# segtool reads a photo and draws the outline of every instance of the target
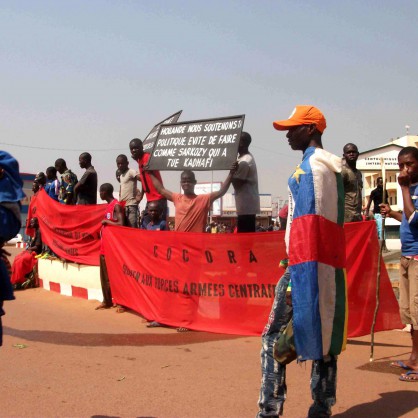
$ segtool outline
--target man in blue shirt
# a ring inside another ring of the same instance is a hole
[[[388,204],[381,204],[381,215],[393,218],[401,222],[400,233],[401,244],[400,279],[400,298],[399,302],[401,319],[404,324],[411,324],[412,350],[409,359],[404,362],[398,361],[391,364],[394,367],[399,367],[407,371],[398,378],[403,381],[414,382],[418,382],[418,306],[417,302],[418,298],[418,149],[415,147],[405,147],[398,153],[398,163],[400,171],[398,178],[398,182],[402,191],[403,203],[403,213],[393,211]]]
[[[47,194],[52,198],[57,201],[58,201],[60,186],[59,180],[57,178],[57,172],[56,168],[51,166],[46,169],[46,184],[44,188]]]

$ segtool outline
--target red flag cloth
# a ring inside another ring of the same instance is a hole
[[[346,241],[346,254],[349,320],[348,321],[348,336],[352,337],[366,335],[370,333],[376,302],[376,290],[377,268],[379,252],[379,245],[375,221],[349,223],[344,225]],[[399,314],[399,306],[393,291],[383,259],[381,259],[381,271],[379,297],[380,303],[375,327],[375,331],[403,328]]]
[[[180,326],[198,330],[241,335],[260,335],[268,318],[274,296],[274,288],[283,271],[279,266],[280,259],[286,258],[283,232],[244,234],[227,234],[179,233],[160,231],[140,231],[128,228],[111,226],[104,229],[103,237],[106,260],[114,301],[138,312],[149,319],[173,326]],[[348,336],[352,337],[369,334],[375,305],[378,246],[377,234],[374,222],[358,222],[345,225],[346,237],[348,297],[349,305]],[[402,327],[399,316],[399,308],[382,260],[380,295],[381,301],[375,331],[393,329]]]
[[[34,267],[37,263],[37,259],[35,258],[36,252],[23,251],[16,255],[13,262],[11,280],[11,284],[20,284],[26,281],[25,275],[31,272]]]
[[[65,205],[58,202],[48,196],[44,190],[40,190],[31,200],[28,215],[28,225],[32,217],[37,217],[42,235],[42,241],[52,249],[59,257],[82,264],[91,265],[99,265],[100,231],[105,214],[106,204],[94,205]]]

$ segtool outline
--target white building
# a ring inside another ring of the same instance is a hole
[[[393,210],[398,210],[403,209],[402,204],[402,196],[400,188],[397,181],[397,177],[399,173],[398,162],[398,154],[401,149],[407,146],[418,147],[418,136],[408,135],[403,137],[391,140],[391,142],[385,144],[380,147],[361,152],[357,162],[357,168],[362,172],[364,185],[363,194],[363,206],[366,206],[372,190],[376,188],[376,181],[378,177],[383,177],[383,169],[385,174],[386,188],[389,203]],[[386,234],[387,238],[399,238],[399,222],[393,219],[386,219]]]

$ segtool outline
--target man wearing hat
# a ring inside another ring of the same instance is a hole
[[[313,402],[308,413],[309,417],[329,417],[336,400],[337,355],[345,348],[346,330],[345,255],[343,223],[344,219],[344,192],[341,174],[342,159],[322,149],[322,134],[326,127],[326,120],[320,110],[312,106],[296,106],[289,119],[272,122],[275,129],[288,132],[286,136],[291,149],[303,152],[302,161],[288,180],[289,196],[288,219],[285,238],[289,262],[289,266],[277,285],[275,299],[269,319],[262,336],[261,362],[262,366],[262,379],[260,392],[258,417],[277,417],[282,414],[286,395],[285,364],[278,363],[273,356],[273,347],[289,320],[286,305],[287,285],[290,279],[292,287],[293,327],[298,361],[312,360],[311,387]]]

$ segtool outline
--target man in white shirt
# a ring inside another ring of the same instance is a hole
[[[260,204],[258,186],[258,180],[256,163],[252,155],[249,151],[249,146],[251,142],[251,138],[250,134],[246,132],[242,132],[238,149],[238,169],[232,178],[232,182],[235,192],[235,198],[237,214],[237,232],[256,232],[256,214],[260,213]]]
[[[119,202],[125,202],[125,226],[137,228],[138,226],[138,202],[136,201],[137,185],[137,174],[135,170],[129,168],[128,159],[126,155],[122,154],[117,157],[116,162],[118,168],[120,185],[119,198]]]

